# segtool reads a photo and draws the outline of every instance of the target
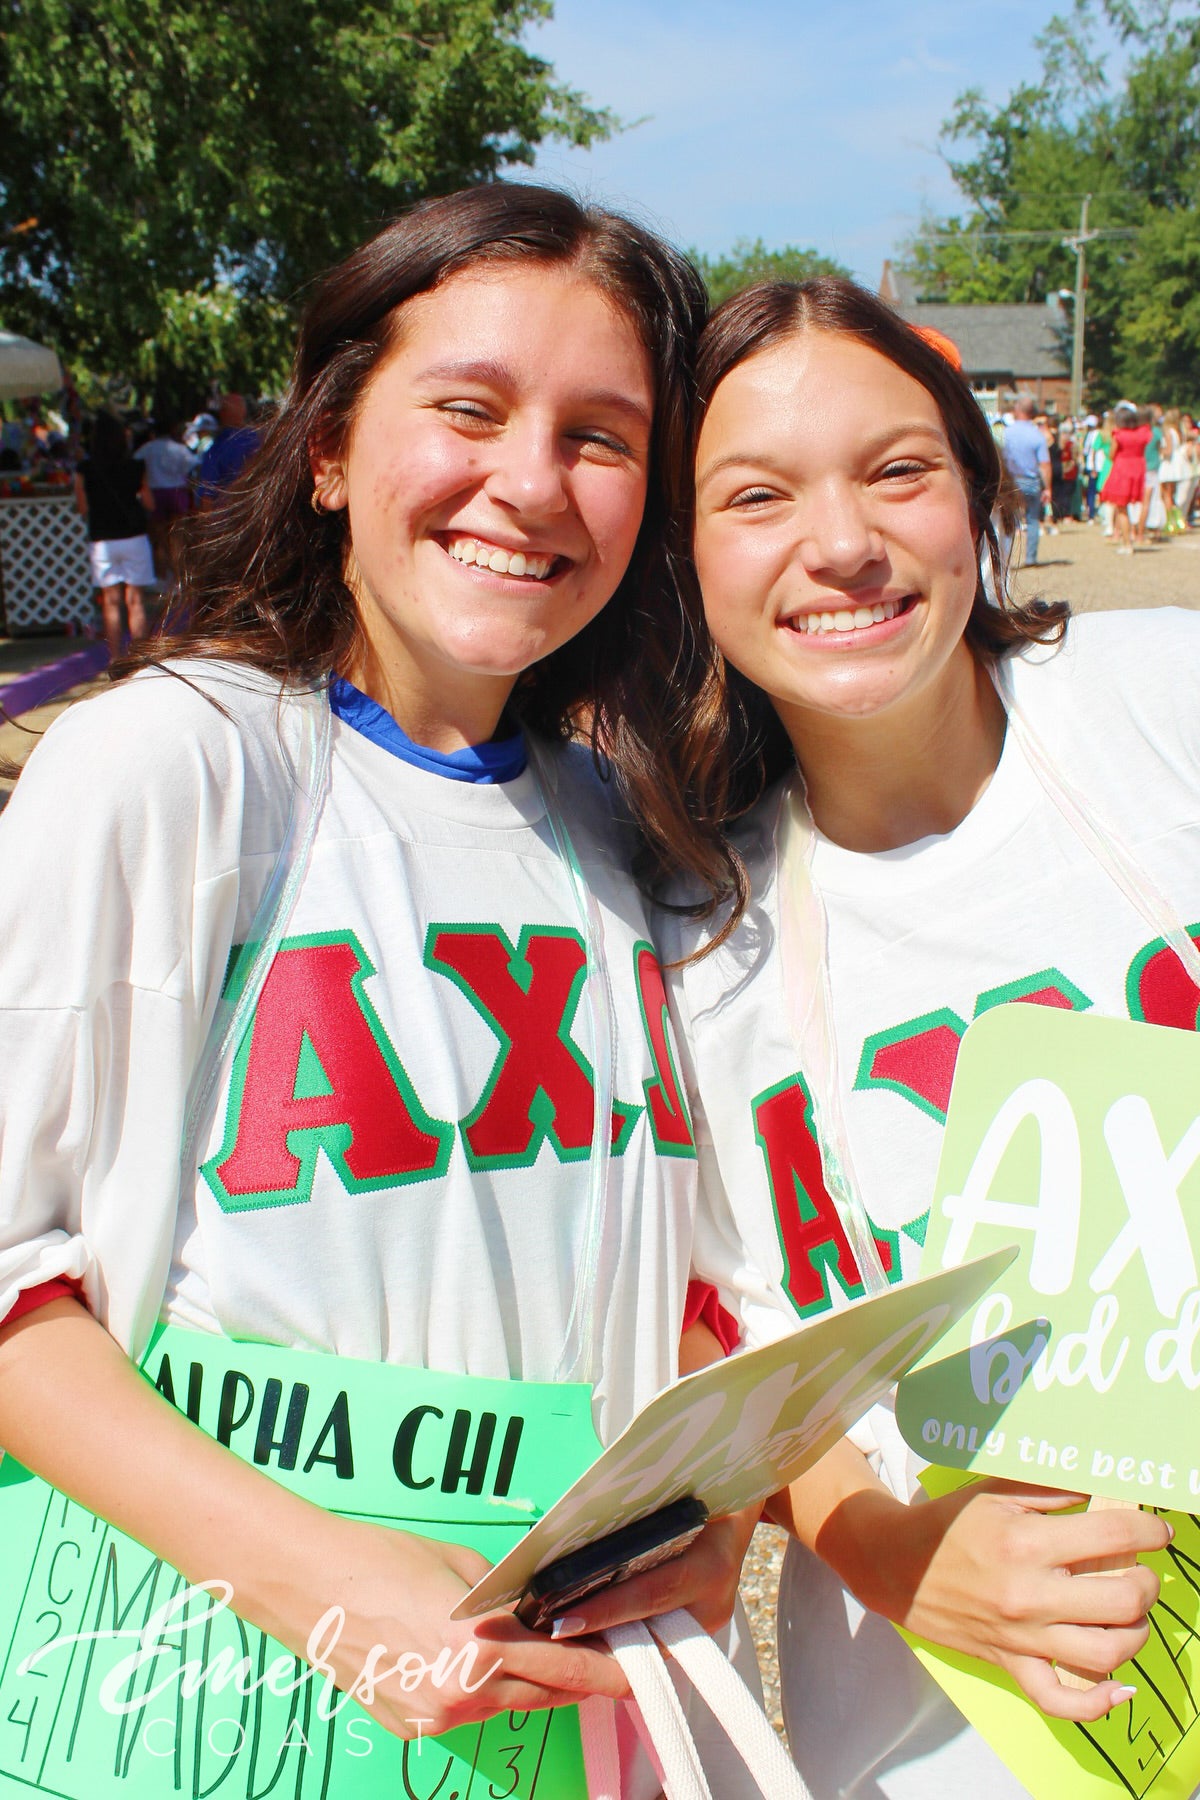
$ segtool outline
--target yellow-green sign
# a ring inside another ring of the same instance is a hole
[[[1200,1364],[1200,1034],[1018,1004],[984,1013],[968,1030],[960,1050],[922,1262],[924,1272],[946,1268],[1006,1244],[1020,1251],[1010,1270],[900,1385],[896,1418],[909,1445],[934,1463],[1187,1511],[1200,1509],[1200,1439],[1196,1427]]]
[[[1200,1519],[1167,1512],[1176,1534],[1167,1550],[1141,1558],[1160,1575],[1160,1599],[1150,1615],[1151,1635],[1141,1654],[1114,1672],[1117,1679],[1137,1690],[1132,1698],[1095,1723],[1078,1724],[1046,1718],[1001,1671],[970,1657],[950,1652],[903,1633],[924,1665],[1037,1800],[1190,1800],[1200,1783],[1200,1567]],[[933,1469],[924,1482],[936,1494],[963,1478]]]

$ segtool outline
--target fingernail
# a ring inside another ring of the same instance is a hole
[[[586,1620],[576,1615],[566,1615],[553,1620],[551,1635],[552,1639],[557,1640],[585,1634],[589,1628]]]
[[[1137,1691],[1136,1687],[1130,1686],[1117,1686],[1112,1691],[1112,1704],[1117,1705],[1126,1702],[1136,1695]]]
[[[1169,1520],[1164,1520],[1169,1534],[1168,1539],[1169,1542],[1174,1540],[1175,1535],[1175,1529]]]

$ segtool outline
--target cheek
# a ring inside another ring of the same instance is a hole
[[[620,562],[622,570],[632,554],[642,522],[647,494],[647,481],[643,472],[596,468],[576,475],[576,501],[590,540],[601,560],[607,563]]]
[[[789,546],[765,530],[746,530],[720,522],[699,525],[695,534],[694,554],[707,619],[715,636],[758,620],[765,610],[773,609],[780,581],[788,566]]]

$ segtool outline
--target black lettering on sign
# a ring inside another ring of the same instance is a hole
[[[347,1391],[342,1390],[337,1396],[304,1464],[303,1473],[309,1474],[317,1463],[332,1464],[338,1479],[353,1480],[354,1466]],[[332,1436],[333,1445],[332,1452],[324,1452],[325,1441]]]
[[[254,1388],[248,1376],[236,1370],[229,1370],[223,1378],[218,1412],[217,1441],[228,1447],[233,1433],[243,1425],[249,1417],[254,1405]],[[240,1413],[234,1416],[239,1388],[245,1391],[245,1403]]]
[[[495,1495],[505,1498],[509,1493],[518,1450],[524,1426],[524,1418],[518,1415],[510,1417],[502,1443],[497,1468],[494,1489]]]
[[[293,1383],[282,1436],[274,1438],[282,1392],[282,1383],[276,1378],[269,1378],[265,1384],[256,1441],[253,1456],[255,1464],[262,1466],[269,1464],[272,1454],[277,1452],[280,1470],[295,1470],[299,1454],[301,1434],[310,1391],[306,1384]]]
[[[464,1463],[471,1423],[471,1413],[460,1407],[454,1414],[441,1485],[442,1493],[456,1493],[465,1481],[466,1493],[473,1495],[482,1495],[497,1419],[496,1413],[485,1412],[480,1415],[474,1448],[469,1466]]]
[[[412,1458],[417,1432],[426,1417],[431,1416],[440,1420],[445,1416],[439,1408],[426,1404],[413,1409],[402,1420],[395,1437],[393,1448],[393,1467],[398,1480],[405,1486],[413,1490],[420,1490],[433,1486],[434,1478],[432,1474],[422,1479],[417,1477],[414,1471]]]

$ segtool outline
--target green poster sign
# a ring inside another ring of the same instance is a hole
[[[38,1794],[83,1800],[380,1800],[586,1800],[575,1710],[504,1714],[444,1736],[403,1741],[384,1731],[305,1663],[240,1619],[221,1591],[196,1588],[145,1549],[5,1458],[0,1467],[0,1797]],[[597,1453],[587,1387],[482,1380],[234,1342],[170,1327],[157,1333],[143,1365],[147,1378],[204,1430],[306,1498],[335,1511],[470,1545],[493,1561],[510,1549]]]
[[[1021,1004],[987,1011],[967,1032],[960,1050],[922,1264],[926,1272],[948,1267],[1008,1244],[1020,1252],[1010,1268],[900,1385],[896,1418],[909,1445],[934,1463],[1187,1511],[1200,1511],[1200,1454],[1195,1395],[1200,1375],[1200,1035]]]

